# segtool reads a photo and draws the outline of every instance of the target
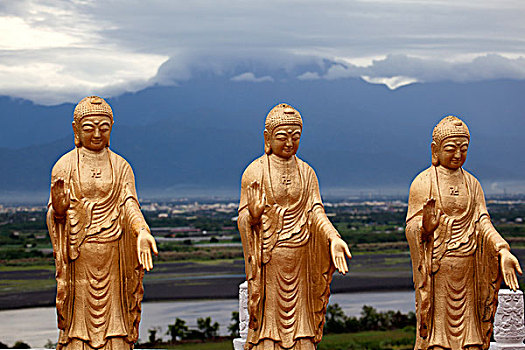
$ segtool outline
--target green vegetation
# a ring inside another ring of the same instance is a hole
[[[237,211],[235,203],[204,203],[146,203],[144,214],[157,240],[160,253],[155,259],[156,268],[153,273],[147,274],[146,282],[169,278],[179,280],[200,274],[239,275],[242,271],[243,252],[235,220]],[[390,273],[404,276],[410,273],[410,259],[404,231],[406,204],[400,201],[360,202],[326,203],[327,214],[350,247],[355,258],[351,265],[351,273],[372,274],[384,276]],[[3,275],[0,285],[0,294],[50,289],[54,286],[54,263],[50,239],[46,228],[44,207],[5,208],[0,205],[0,271]],[[491,217],[496,227],[509,242],[514,250],[525,247],[525,201],[519,199],[511,201],[487,201]],[[176,267],[168,265],[176,262],[183,262],[196,267],[206,263],[214,264],[212,270],[202,265],[202,271],[192,268],[182,272]],[[176,283],[188,285],[197,282],[188,280]],[[226,264],[229,268],[220,270],[217,266]]]
[[[216,322],[212,322],[211,317],[197,318],[197,329],[189,329],[185,321],[179,318],[176,318],[173,324],[169,324],[167,334],[171,338],[169,342],[164,342],[161,338],[157,338],[158,328],[149,329],[148,342],[135,345],[139,348],[171,348],[178,344],[185,344],[197,342],[201,344],[207,342],[219,342],[227,337],[218,337],[219,324]]]
[[[415,328],[411,327],[405,329],[401,329],[390,331],[370,331],[354,333],[329,334],[324,336],[318,347],[319,350],[363,350],[367,349],[374,350],[387,349],[404,350],[413,349],[415,338]],[[155,348],[182,350],[233,350],[232,339],[226,339],[222,338],[214,341],[204,343],[200,342],[190,342],[174,344],[159,344]]]
[[[346,316],[340,306],[335,304],[327,308],[326,320],[323,339],[318,348],[326,350],[367,349],[406,349],[413,348],[415,337],[415,314],[411,312],[404,314],[398,311],[379,312],[372,307],[364,305],[359,318]],[[231,324],[229,325],[230,337],[219,337],[217,333],[219,326],[218,322],[212,323],[211,317],[197,319],[197,329],[188,329],[185,321],[178,318],[172,324],[168,325],[168,334],[171,341],[165,342],[158,338],[158,328],[149,329],[148,342],[135,345],[141,348],[198,349],[232,349],[232,339],[238,336],[238,312],[232,312]]]
[[[9,347],[8,345],[1,342],[0,343],[0,349],[30,349],[31,347],[30,345],[22,341],[16,341],[12,347]]]
[[[387,349],[397,349],[395,350],[413,349],[415,340],[415,327],[406,327],[408,328],[388,331],[368,331],[356,333],[350,333],[332,334],[324,336],[318,347],[318,350],[363,350],[368,349],[372,350]]]
[[[187,241],[182,241],[182,243],[174,242],[162,243],[161,241],[158,245],[159,253],[158,261],[164,261],[197,260],[236,259],[240,259],[243,257],[242,246],[226,247],[218,246],[214,247],[210,246],[200,247],[196,245],[185,243]]]
[[[219,203],[204,205],[193,204],[179,205],[183,208],[170,211],[176,204],[168,204],[157,205],[157,211],[145,211],[145,217],[157,237],[167,237],[175,239],[159,240],[160,261],[235,259],[242,259],[242,250],[236,224],[232,219],[237,215],[235,206],[223,206]],[[401,201],[388,202],[338,203],[327,204],[326,209],[330,219],[350,246],[354,254],[392,251],[407,251],[407,247],[404,230],[406,207]],[[0,215],[0,265],[5,266],[53,266],[52,249],[45,222],[45,208],[31,208],[4,210]],[[491,217],[496,227],[514,247],[525,247],[525,203],[518,201],[488,201]],[[227,245],[223,243],[240,243]]]
[[[333,333],[345,333],[352,332],[369,331],[402,329],[415,326],[416,322],[416,317],[414,312],[409,312],[408,314],[404,314],[399,311],[395,311],[379,312],[374,308],[370,306],[364,305],[359,318],[346,316],[341,308],[338,304],[334,304],[327,307],[326,320],[324,330],[324,334]]]

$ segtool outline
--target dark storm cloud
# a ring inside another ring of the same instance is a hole
[[[388,79],[398,82],[447,80],[462,81],[503,78],[524,79],[525,33],[525,3],[521,1],[331,1],[260,1],[238,0],[150,1],[48,1],[21,0],[0,3],[0,28],[4,34],[0,39],[0,94],[29,98],[40,103],[50,104],[75,100],[89,92],[113,94],[136,90],[155,83],[171,84],[190,79],[198,72],[206,71],[226,75],[233,80],[264,82],[280,79],[274,71],[283,71],[302,79],[332,79],[351,76],[362,76],[370,81],[388,83]],[[39,99],[44,89],[51,97]]]

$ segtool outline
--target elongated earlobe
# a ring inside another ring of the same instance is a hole
[[[81,147],[82,144],[81,144],[80,140],[76,134],[75,133],[74,140],[75,145],[77,148]]]
[[[75,120],[74,122],[73,120],[72,125],[74,133],[74,141],[75,145],[77,148],[82,146],[82,144],[80,140],[76,126]]]
[[[267,129],[265,129],[263,135],[264,133],[264,148],[265,152],[267,155],[271,154],[270,136],[270,134]]]
[[[432,165],[434,166],[438,166],[439,164],[438,151],[438,147],[436,143],[434,142],[432,142],[431,147],[431,157]]]

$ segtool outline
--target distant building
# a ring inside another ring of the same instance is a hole
[[[202,231],[201,230],[194,227],[186,226],[182,226],[184,227],[153,227],[151,228],[152,232],[153,235],[160,236],[165,236],[188,235],[201,235]]]

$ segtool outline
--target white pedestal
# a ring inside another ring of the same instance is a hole
[[[246,281],[239,285],[239,328],[240,338],[233,339],[234,350],[243,350],[245,345],[248,332],[249,317],[248,310],[248,285]]]
[[[244,350],[245,342],[246,344],[246,339],[241,338],[237,338],[233,340],[233,344],[234,350]]]
[[[499,290],[498,299],[498,306],[495,317],[494,324],[494,338],[497,342],[492,342],[490,346],[490,350],[525,350],[525,345],[523,342],[525,338],[524,309],[523,292],[519,290],[515,292],[508,289]]]

